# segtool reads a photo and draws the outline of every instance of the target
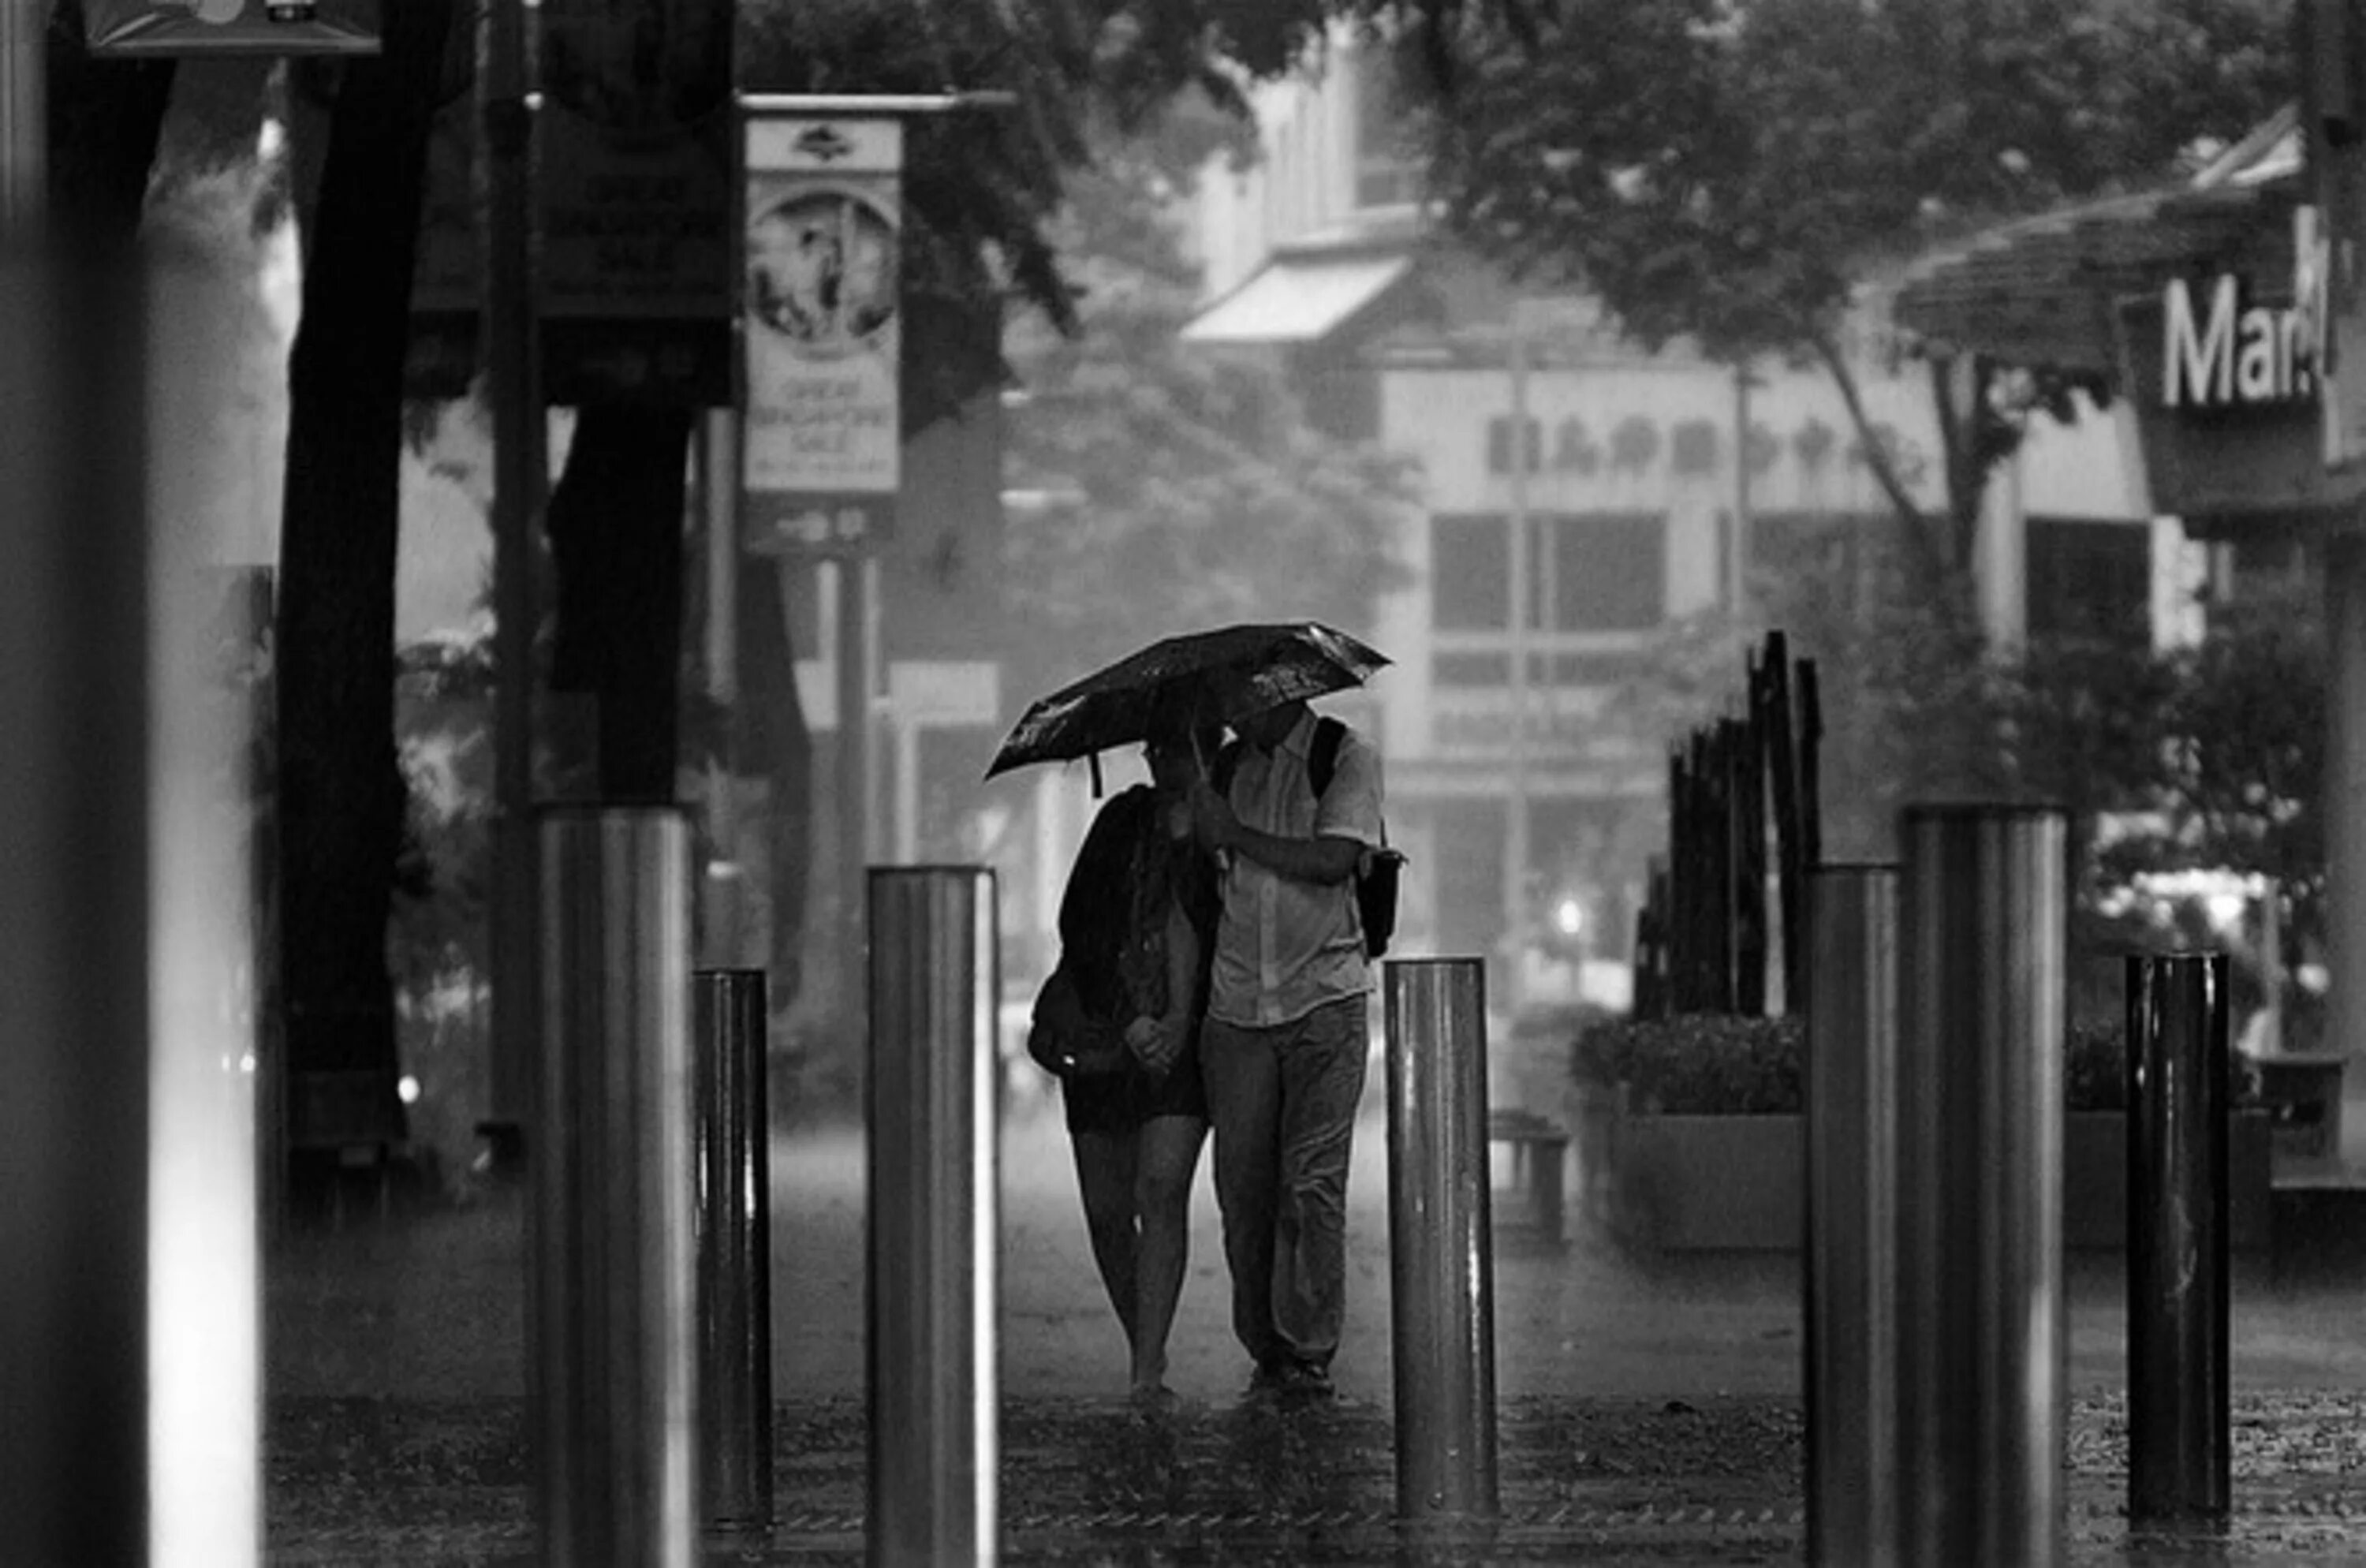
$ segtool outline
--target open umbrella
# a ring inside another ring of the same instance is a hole
[[[1027,764],[1076,759],[1145,740],[1152,714],[1166,701],[1188,701],[1199,722],[1229,722],[1292,700],[1313,697],[1359,684],[1389,660],[1358,639],[1317,622],[1239,625],[1169,637],[1152,644],[1033,703],[1014,726],[986,770],[986,778]]]

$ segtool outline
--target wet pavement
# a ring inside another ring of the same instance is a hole
[[[1119,1395],[1123,1352],[1093,1282],[1056,1126],[1007,1134],[1002,1195],[1001,1508],[1004,1562],[1089,1564],[1799,1562],[1804,1536],[1796,1266],[1780,1255],[1651,1259],[1627,1256],[1578,1221],[1564,1249],[1504,1245],[1495,1258],[1500,1519],[1484,1538],[1407,1542],[1397,1533],[1387,1306],[1385,1134],[1363,1129],[1351,1190],[1352,1317],[1335,1403],[1282,1407],[1250,1399],[1227,1331],[1212,1210],[1204,1189],[1171,1378],[1184,1403],[1163,1419],[1138,1416]],[[272,1563],[514,1564],[535,1561],[523,1372],[523,1201],[497,1189],[468,1207],[284,1238],[267,1266],[266,1522]],[[2366,1561],[2366,1335],[2355,1280],[2295,1293],[2238,1267],[2234,1323],[2234,1517],[2218,1536],[2132,1536],[2125,1519],[2124,1312],[2112,1260],[2080,1259],[2072,1269],[2067,1561],[2079,1563]],[[708,1562],[861,1562],[868,1436],[862,1403],[861,1161],[851,1140],[816,1135],[774,1144],[774,1521],[770,1530],[709,1537]]]
[[[1111,1400],[1010,1400],[1002,1412],[1003,1554],[1009,1562],[1143,1564],[1592,1562],[1781,1562],[1802,1557],[1801,1417],[1795,1401],[1758,1399],[1655,1402],[1513,1398],[1499,1406],[1500,1520],[1488,1537],[1424,1545],[1397,1539],[1390,1414],[1358,1401],[1287,1410],[1237,1402],[1145,1421]],[[525,1412],[517,1401],[310,1400],[274,1402],[269,1425],[271,1561],[276,1563],[512,1564],[534,1559]],[[2236,1401],[2236,1512],[2223,1534],[2131,1535],[2124,1517],[2124,1415],[2115,1399],[2080,1399],[2071,1416],[2067,1558],[2074,1562],[2353,1561],[2366,1555],[2366,1400],[2355,1395],[2244,1395]],[[769,1531],[710,1534],[707,1561],[848,1564],[862,1561],[866,1425],[859,1400],[781,1405],[774,1450],[774,1525]]]

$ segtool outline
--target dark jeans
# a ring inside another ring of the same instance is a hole
[[[1339,1346],[1345,1306],[1346,1190],[1355,1116],[1365,1083],[1369,1043],[1365,998],[1359,996],[1327,1003],[1291,1023],[1255,1030],[1207,1020],[1200,1051],[1214,1139],[1214,1175],[1233,1293],[1234,1331],[1256,1364],[1268,1367],[1287,1358],[1326,1369]]]

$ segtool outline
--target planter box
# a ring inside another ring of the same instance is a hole
[[[1629,1113],[1618,1118],[1613,1145],[1611,1204],[1614,1230],[1625,1240],[1668,1250],[1796,1250],[1803,1241],[1804,1117],[1797,1115],[1671,1115]]]
[[[1797,1115],[1662,1115],[1628,1112],[1612,1117],[1608,1210],[1613,1230],[1622,1240],[1665,1250],[1793,1250],[1803,1245],[1804,1117]],[[2065,1250],[2112,1251],[2125,1244],[2125,1116],[2118,1111],[2070,1114],[2065,1132]],[[2239,1250],[2265,1248],[2270,1237],[2270,1122],[2264,1115],[2247,1113],[2233,1118],[2230,1133],[2230,1247]]]

